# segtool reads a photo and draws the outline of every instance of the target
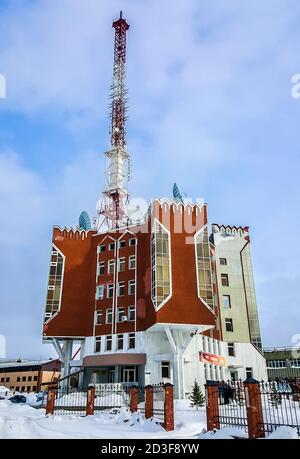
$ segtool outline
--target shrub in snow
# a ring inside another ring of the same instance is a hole
[[[281,405],[281,395],[278,390],[277,384],[274,382],[272,383],[271,384],[271,392],[269,398],[270,404],[277,409],[278,409],[278,406]]]
[[[192,407],[196,407],[197,411],[199,407],[204,406],[205,402],[205,398],[196,380],[195,380],[191,395],[190,396],[189,398],[191,402],[190,406]]]

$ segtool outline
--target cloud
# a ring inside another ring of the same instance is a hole
[[[268,343],[278,338],[272,331],[270,313],[276,306],[276,314],[285,318],[284,286],[278,295],[283,301],[274,300],[274,282],[285,284],[287,279],[299,278],[297,236],[300,219],[298,174],[300,140],[298,136],[299,105],[290,95],[291,74],[299,73],[299,2],[295,0],[272,0],[245,2],[182,0],[123,0],[121,5],[130,24],[128,39],[128,73],[129,99],[128,144],[133,156],[133,178],[131,189],[134,195],[148,198],[169,195],[174,180],[189,196],[204,196],[208,202],[210,221],[251,225],[252,249],[264,335]],[[0,239],[4,247],[2,273],[5,283],[4,307],[14,311],[6,321],[10,346],[18,349],[20,343],[13,344],[13,337],[21,341],[26,326],[33,333],[26,352],[39,348],[39,329],[43,312],[44,290],[47,274],[52,224],[73,225],[83,207],[92,213],[104,184],[104,162],[101,152],[106,149],[108,140],[107,125],[108,88],[111,80],[113,39],[112,20],[118,13],[121,2],[92,0],[9,1],[0,10],[0,73],[6,76],[8,97],[0,103],[1,126],[0,139],[2,152],[0,165],[1,215]],[[57,147],[46,130],[42,153],[60,166],[52,169],[40,168],[33,161],[35,142],[40,119],[63,131],[66,140]],[[4,123],[11,115],[31,122],[30,132],[24,133],[17,124]],[[291,317],[297,317],[296,281],[288,284],[291,291]],[[288,343],[296,322],[288,319],[280,338]],[[21,271],[18,281],[22,288],[15,288],[16,269]],[[18,148],[14,148],[15,136],[19,141]]]

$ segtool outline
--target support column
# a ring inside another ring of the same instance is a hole
[[[210,431],[220,428],[219,413],[219,387],[218,382],[214,381],[208,381],[205,385],[206,399],[206,408],[207,426],[207,430]]]
[[[153,386],[149,386],[151,385],[145,387],[145,418],[152,418],[153,416]]]
[[[169,431],[174,430],[174,386],[168,383],[164,385],[164,393],[165,397],[164,404],[164,427],[166,431]]]
[[[244,386],[246,405],[247,414],[248,432],[249,439],[263,438],[265,435],[263,428],[262,429],[264,421],[263,416],[262,403],[260,391],[260,383],[254,379],[250,378],[244,381]]]

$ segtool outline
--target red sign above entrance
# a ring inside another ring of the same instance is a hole
[[[212,364],[225,367],[227,366],[226,359],[225,357],[220,356],[204,352],[199,352],[199,357],[201,362]]]

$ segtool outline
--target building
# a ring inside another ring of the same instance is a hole
[[[23,392],[36,392],[40,391],[41,387],[45,389],[47,388],[47,383],[52,382],[59,379],[61,366],[59,360],[39,361],[34,361],[22,360],[9,360],[0,362],[0,384],[5,386],[12,391]]]
[[[122,16],[112,24],[115,29],[115,52],[111,123],[111,148],[107,153],[106,187],[98,206],[98,218],[93,228],[86,212],[81,213],[78,228],[62,228],[54,226],[44,325],[44,342],[52,342],[63,365],[63,377],[67,377],[76,367],[83,370],[80,374],[82,385],[113,382],[147,384],[174,382],[176,398],[184,398],[189,394],[195,379],[203,385],[206,379],[220,380],[247,377],[266,378],[265,360],[262,354],[249,245],[249,230],[241,227],[236,235],[232,230],[230,245],[227,228],[215,224],[210,235],[207,213],[209,207],[203,202],[192,203],[184,200],[175,185],[171,199],[153,199],[145,215],[135,218],[128,200],[127,181],[129,177],[130,157],[125,141],[125,105],[124,68],[126,53],[126,33],[129,27]],[[230,296],[230,314],[224,309],[224,295]],[[74,344],[80,344],[80,352],[76,360],[72,357]],[[226,267],[220,264],[220,257],[226,260]],[[238,270],[236,263],[243,253]],[[224,284],[224,275],[227,279],[227,290]]]
[[[291,347],[279,347],[277,348],[264,348],[264,354],[266,361],[268,375],[268,379],[271,381],[279,379],[291,379],[300,378],[300,358],[299,351],[295,353],[295,348]]]

